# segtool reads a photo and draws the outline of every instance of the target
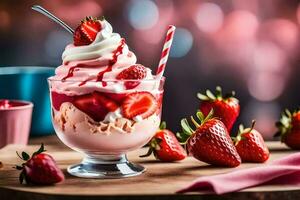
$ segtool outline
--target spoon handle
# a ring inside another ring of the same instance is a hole
[[[34,10],[46,16],[63,27],[65,29],[72,34],[74,34],[74,30],[69,26],[61,20],[55,16],[47,10],[41,6],[37,5],[33,5],[35,6],[30,7]]]

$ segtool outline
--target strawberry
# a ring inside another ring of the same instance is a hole
[[[103,106],[109,111],[112,112],[116,110],[117,108],[118,110],[118,105],[113,101],[107,97],[106,97],[103,95],[97,92],[93,92],[93,95],[97,102],[98,102]]]
[[[276,127],[278,128],[278,132],[275,134],[275,138],[277,136],[281,136],[281,141],[291,148],[291,149],[295,149],[299,150],[300,148],[300,108],[292,112],[292,113],[287,109],[282,113],[280,121],[276,122]]]
[[[146,77],[147,73],[146,69],[143,65],[139,64],[136,64],[129,67],[130,68],[125,69],[118,74],[116,78],[116,79],[121,80],[136,80],[143,79]],[[132,89],[138,86],[141,83],[138,81],[128,81],[124,83],[126,89]]]
[[[216,118],[212,118],[213,114],[213,110],[212,109],[206,117],[202,112],[197,112],[196,115],[200,121],[200,125],[192,116],[191,119],[196,129],[191,128],[188,123],[187,119],[181,119],[182,133],[177,133],[177,137],[186,144],[186,148],[189,154],[190,155],[199,160],[213,165],[231,167],[235,167],[241,164],[241,159],[237,152],[235,147],[233,143],[223,122]]]
[[[42,144],[38,151],[37,151],[30,157],[26,152],[22,152],[22,157],[17,153],[17,154],[22,160],[27,161],[20,166],[16,166],[16,169],[21,170],[22,170],[21,175],[20,173],[19,180],[21,184],[22,184],[24,180],[29,184],[45,185],[49,185],[54,184],[60,182],[64,180],[64,175],[62,171],[57,166],[55,161],[49,154],[45,154],[44,145]]]
[[[139,156],[141,157],[145,157],[149,156],[153,153],[156,158],[162,161],[166,162],[170,162],[182,160],[186,157],[186,153],[182,146],[180,144],[175,136],[171,131],[166,129],[166,123],[162,122],[160,126],[160,130],[156,132],[155,136],[154,136],[148,144],[149,144],[149,150],[146,155]]]
[[[74,40],[74,45],[77,46],[89,45],[90,44],[94,41],[97,35],[97,33],[101,31],[102,27],[101,22],[103,19],[100,20],[96,18],[90,16],[88,17],[87,17],[83,20],[81,22],[77,28],[75,30],[73,38]]]
[[[235,92],[233,91],[229,94],[228,94],[223,97],[222,95],[222,91],[221,87],[217,86],[216,89],[216,96],[210,92],[212,91],[206,90],[206,95],[205,95],[198,93],[197,96],[202,101],[200,105],[200,110],[206,117],[212,108],[213,110],[214,108],[214,117],[216,117],[220,119],[225,125],[227,129],[229,134],[230,134],[231,129],[239,114],[240,110],[239,102],[238,99],[234,98]]]
[[[261,163],[266,161],[269,157],[269,151],[266,145],[262,136],[257,130],[253,129],[255,124],[255,120],[254,122],[253,120],[251,128],[247,128],[245,129],[243,125],[239,125],[239,131],[237,135],[237,137],[233,138],[237,151],[241,158],[243,162],[254,162]]]
[[[114,101],[109,98],[104,96],[104,95],[97,92],[93,92],[93,93],[88,94],[75,97],[75,99],[73,102],[74,106],[88,115],[93,119],[96,121],[102,121],[107,114],[108,112],[112,112],[116,110],[118,106]]]
[[[131,119],[139,115],[140,116],[144,119],[154,114],[158,107],[157,102],[155,98],[151,93],[147,92],[133,92],[135,93],[130,93],[124,100],[122,106],[122,108],[123,116],[129,119]]]

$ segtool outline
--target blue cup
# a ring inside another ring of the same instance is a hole
[[[31,136],[49,135],[55,133],[51,122],[51,108],[50,104],[49,91],[47,82],[47,78],[54,75],[55,68],[48,67],[28,66],[14,66],[12,67],[0,67],[0,99],[13,99],[24,100],[33,102],[34,106],[33,110],[31,132]]]

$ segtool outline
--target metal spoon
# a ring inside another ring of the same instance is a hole
[[[69,33],[74,34],[74,30],[69,26],[61,20],[55,16],[47,10],[41,6],[37,5],[33,5],[35,6],[30,7],[34,10],[46,16],[52,20],[60,25],[69,32]]]

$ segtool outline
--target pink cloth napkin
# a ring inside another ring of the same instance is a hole
[[[282,184],[295,185],[300,185],[300,153],[295,153],[280,159],[276,160],[269,164],[265,164],[259,167],[250,168],[244,169],[237,169],[227,173],[218,175],[208,176],[201,177],[197,179],[192,183],[186,187],[177,191],[177,193],[182,193],[194,191],[203,191],[211,193],[222,194],[232,192],[251,187],[259,185],[268,184],[268,185],[275,184],[284,185]]]

